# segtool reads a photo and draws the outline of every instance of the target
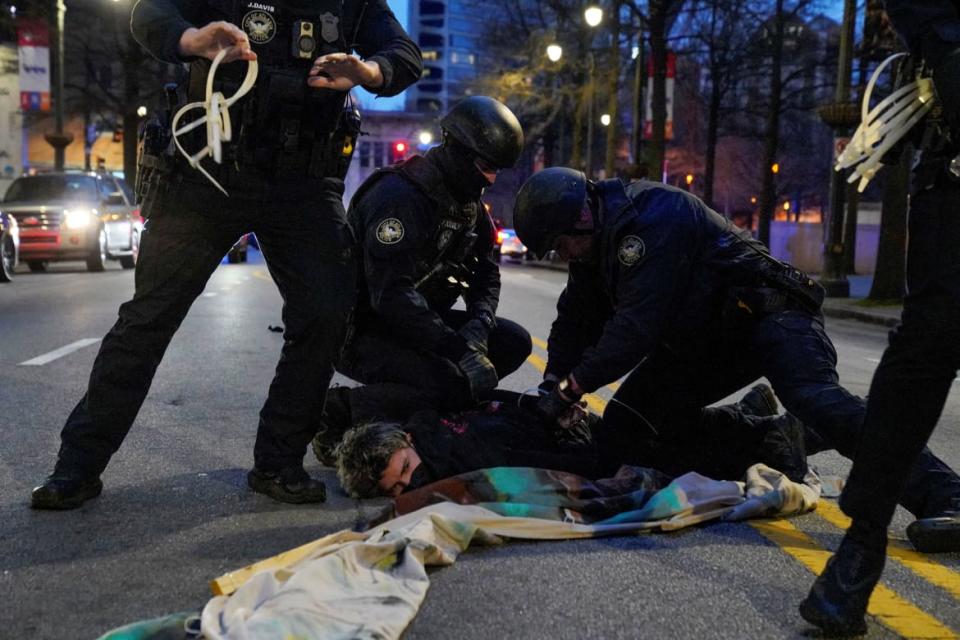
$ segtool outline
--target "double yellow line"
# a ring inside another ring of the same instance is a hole
[[[910,639],[959,639],[958,634],[939,620],[910,602],[883,584],[878,584],[871,598],[867,612],[876,617],[882,624],[901,636]],[[780,519],[749,523],[753,528],[816,575],[820,574],[832,553],[819,545],[790,521]],[[887,548],[888,557],[960,601],[960,574],[924,555],[912,550],[900,541],[892,540]],[[843,531],[849,527],[850,521],[833,502],[819,500],[815,514]],[[600,397],[589,393],[584,399],[595,413],[602,414],[607,402]],[[540,355],[531,354],[527,361],[542,373],[547,363]],[[541,339],[533,338],[533,344],[544,351],[548,345]],[[615,383],[607,387],[614,391],[620,386]]]

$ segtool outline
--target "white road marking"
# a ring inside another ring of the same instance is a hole
[[[20,363],[21,366],[41,366],[88,346],[100,342],[100,338],[89,338],[87,339],[82,339],[55,350]]]
[[[879,363],[881,359],[877,358],[871,358],[867,357],[863,359],[867,360],[869,362],[875,363]]]
[[[208,297],[206,298],[213,297],[214,297],[218,295],[216,292],[208,292],[202,294],[202,297]]]

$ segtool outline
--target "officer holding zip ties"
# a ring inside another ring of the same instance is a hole
[[[887,14],[909,48],[918,73],[900,88],[901,104],[887,108],[891,98],[880,102],[850,140],[860,147],[847,165],[874,166],[880,153],[910,134],[919,145],[910,201],[907,289],[900,326],[895,328],[871,384],[863,434],[839,505],[853,520],[838,549],[800,607],[801,616],[829,633],[848,635],[866,632],[865,614],[869,598],[881,576],[886,558],[887,529],[894,514],[897,497],[908,492],[912,465],[926,452],[925,445],[938,421],[960,364],[960,2],[947,0],[902,1],[885,0]],[[937,517],[915,521],[906,529],[914,545],[926,551],[955,551],[960,549],[960,499]],[[900,123],[896,113],[915,114],[925,118]]]
[[[33,508],[69,510],[98,495],[103,487],[99,477],[131,428],[170,340],[226,252],[244,233],[255,232],[283,301],[284,345],[260,418],[249,487],[280,501],[296,503],[322,502],[326,487],[303,471],[303,463],[345,335],[356,292],[354,240],[342,207],[343,180],[360,126],[357,112],[344,106],[348,91],[358,85],[381,96],[395,95],[420,78],[421,55],[383,0],[252,1],[242,0],[139,0],[132,9],[131,26],[135,38],[154,56],[172,64],[189,63],[188,103],[145,129],[138,187],[147,223],[142,238],[133,299],[120,307],[118,321],[102,342],[85,394],[66,422],[56,466],[44,483],[32,491]]]

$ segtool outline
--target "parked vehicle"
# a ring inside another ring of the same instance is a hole
[[[44,271],[50,261],[85,260],[89,271],[103,271],[107,260],[119,260],[124,269],[132,269],[136,264],[143,225],[139,210],[127,194],[131,192],[123,181],[108,174],[70,171],[44,173],[20,177],[11,184],[4,198],[2,210],[16,217],[20,230],[20,259],[27,263],[31,271]]]
[[[499,248],[499,258],[501,261],[503,257],[508,257],[515,260],[523,260],[527,255],[527,247],[522,243],[513,229],[500,229],[497,233],[497,245]]]
[[[0,282],[11,282],[18,262],[20,241],[19,236],[19,228],[16,219],[10,214],[0,211]]]

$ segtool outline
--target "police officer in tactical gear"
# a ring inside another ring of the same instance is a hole
[[[885,0],[887,13],[913,55],[931,73],[940,108],[916,128],[921,143],[919,161],[915,164],[910,208],[907,285],[901,324],[890,334],[890,341],[872,380],[863,433],[840,505],[853,521],[838,549],[800,607],[801,616],[831,633],[858,634],[866,632],[864,617],[868,600],[883,571],[888,527],[894,513],[897,496],[910,491],[917,458],[927,455],[926,443],[938,421],[960,362],[960,159],[960,2],[948,0],[903,1]],[[908,538],[920,549],[930,551],[954,551],[960,548],[960,500],[939,517],[919,520],[907,527]]]
[[[518,192],[514,223],[521,241],[539,255],[552,249],[570,261],[568,283],[558,302],[558,315],[551,328],[541,410],[548,415],[558,415],[584,394],[627,375],[604,414],[605,424],[619,429],[625,448],[645,432],[674,433],[678,442],[698,436],[683,430],[682,424],[697,424],[689,415],[765,375],[786,409],[805,423],[808,454],[831,448],[850,458],[858,448],[866,404],[839,385],[834,347],[825,333],[820,308],[822,290],[803,273],[771,257],[766,247],[689,193],[658,183],[639,181],[627,185],[616,179],[593,183],[573,169],[550,168],[533,175]],[[905,490],[888,493],[921,520],[953,513],[960,505],[960,478],[928,450],[919,445],[917,461],[908,469]]]
[[[260,419],[249,485],[255,490],[283,502],[323,502],[326,489],[304,471],[302,460],[343,342],[355,294],[354,242],[342,204],[346,135],[341,115],[347,90],[358,84],[380,95],[395,95],[418,79],[422,67],[420,53],[382,0],[337,0],[309,2],[225,0],[138,0],[132,11],[131,27],[135,38],[155,57],[173,64],[190,63],[189,101],[202,101],[211,62],[221,50],[230,48],[225,62],[258,60],[260,69],[255,88],[231,108],[235,140],[225,147],[222,165],[205,160],[202,165],[230,194],[229,200],[183,159],[153,155],[143,180],[143,214],[149,218],[142,236],[134,298],[120,307],[118,321],[103,340],[84,396],[68,418],[54,472],[32,495],[33,508],[71,509],[98,495],[103,487],[99,477],[131,427],[170,340],[226,251],[245,233],[255,231],[283,300],[284,346]],[[227,98],[235,93],[246,71],[246,63],[222,65],[214,84]],[[187,136],[180,141],[192,153],[202,148],[205,141]],[[145,152],[162,153],[173,145],[167,143],[145,145]],[[365,59],[349,53],[355,48]]]
[[[415,408],[457,409],[470,405],[523,363],[531,351],[531,336],[519,325],[496,315],[500,288],[500,269],[491,256],[496,231],[480,198],[483,190],[494,182],[498,170],[514,166],[523,148],[523,132],[515,115],[503,104],[489,97],[475,96],[459,102],[441,121],[443,143],[424,154],[376,172],[361,186],[351,202],[348,218],[361,245],[362,267],[360,294],[352,338],[347,343],[339,371],[368,386],[353,389],[333,388],[314,449],[329,463],[328,454],[349,424],[376,416],[363,413],[384,405],[386,394],[398,400],[403,415]],[[451,309],[460,297],[465,301],[466,311]]]

